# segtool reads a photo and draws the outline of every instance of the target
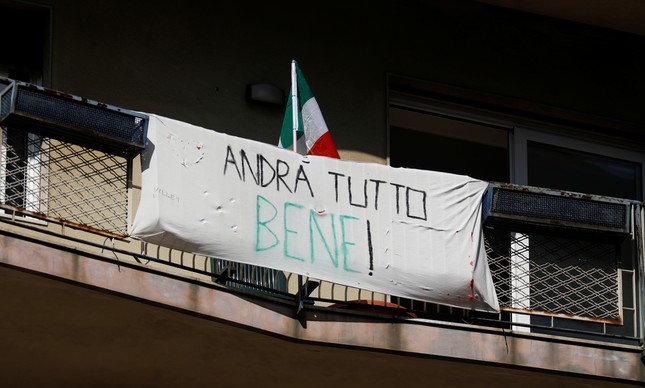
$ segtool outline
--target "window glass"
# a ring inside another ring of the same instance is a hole
[[[527,162],[528,184],[533,186],[629,199],[642,200],[642,167],[640,163],[595,154],[541,143],[533,141],[527,141]]]
[[[479,179],[488,181],[509,182],[508,138],[506,130],[488,125],[436,115],[430,113],[395,107],[391,107],[389,112],[390,122],[390,165],[396,167],[408,167],[466,175]]]

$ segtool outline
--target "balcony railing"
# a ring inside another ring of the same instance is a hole
[[[46,118],[39,121],[40,129],[32,133],[23,126],[13,128],[12,121],[2,122],[2,146],[0,155],[0,221],[8,228],[18,228],[39,234],[49,240],[113,256],[120,260],[134,260],[160,269],[195,277],[262,298],[281,298],[301,307],[306,305],[362,311],[369,305],[369,313],[395,314],[411,319],[427,319],[497,327],[524,333],[567,337],[571,339],[601,341],[641,346],[643,335],[643,208],[641,202],[507,185],[492,185],[486,200],[485,243],[496,289],[502,310],[497,314],[475,312],[372,292],[274,270],[231,262],[223,258],[208,257],[188,252],[182,252],[128,239],[127,228],[134,210],[140,168],[130,140],[119,150],[118,145],[93,147],[86,135],[81,142],[76,134],[67,138],[64,131],[46,132]],[[129,121],[127,110],[118,110],[120,121]],[[145,119],[143,115],[132,113],[132,122]],[[56,93],[58,99],[76,99]],[[97,135],[98,143],[106,140]]]

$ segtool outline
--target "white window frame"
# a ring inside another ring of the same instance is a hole
[[[25,176],[25,186],[24,209],[29,212],[43,214],[47,214],[48,176],[47,166],[48,150],[48,143],[45,141],[38,141],[42,136],[29,132],[27,135],[27,155]],[[7,129],[1,126],[0,136],[2,137],[0,147],[0,188],[0,203],[5,203],[7,149]],[[26,221],[42,225],[47,225],[46,221],[34,217],[12,214],[5,211],[0,211],[0,217],[14,218],[21,221]],[[42,76],[33,73],[30,77],[31,84],[42,85]],[[0,76],[8,77],[9,69],[0,67]],[[36,144],[40,144],[39,148]]]

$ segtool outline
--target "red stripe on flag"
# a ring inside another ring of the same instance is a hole
[[[314,155],[323,156],[340,159],[337,149],[331,137],[331,134],[327,131],[317,139],[317,140],[307,154]]]

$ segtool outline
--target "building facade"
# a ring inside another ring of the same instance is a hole
[[[156,114],[243,138],[277,145],[289,87],[291,59],[297,59],[318,101],[342,159],[461,174],[491,182],[490,212],[485,222],[486,249],[502,310],[499,314],[481,314],[347,287],[149,245],[126,237],[137,207],[142,163],[138,153],[116,152],[87,128],[83,139],[69,135],[3,124],[1,175],[3,288],[18,297],[1,305],[12,317],[5,321],[8,368],[0,380],[43,384],[48,376],[69,383],[109,384],[104,374],[120,375],[121,385],[173,385],[184,379],[196,387],[218,379],[226,386],[315,380],[312,385],[376,385],[430,382],[448,385],[550,384],[614,386],[643,383],[643,213],[645,120],[640,113],[645,97],[645,10],[628,0],[607,11],[600,3],[583,11],[574,0],[554,8],[488,1],[329,2],[306,8],[296,2],[255,4],[188,1],[184,3],[52,0],[0,0],[1,28],[5,48],[0,51],[0,90],[9,90],[11,79],[45,87],[50,96],[103,109],[106,104],[135,117]],[[250,96],[251,85],[267,85],[282,98],[266,100]],[[108,363],[100,348],[128,365]],[[82,110],[63,113],[80,119],[91,116]],[[48,351],[38,351],[38,332]],[[212,351],[190,354],[202,346]],[[164,350],[173,362],[163,363]]]

